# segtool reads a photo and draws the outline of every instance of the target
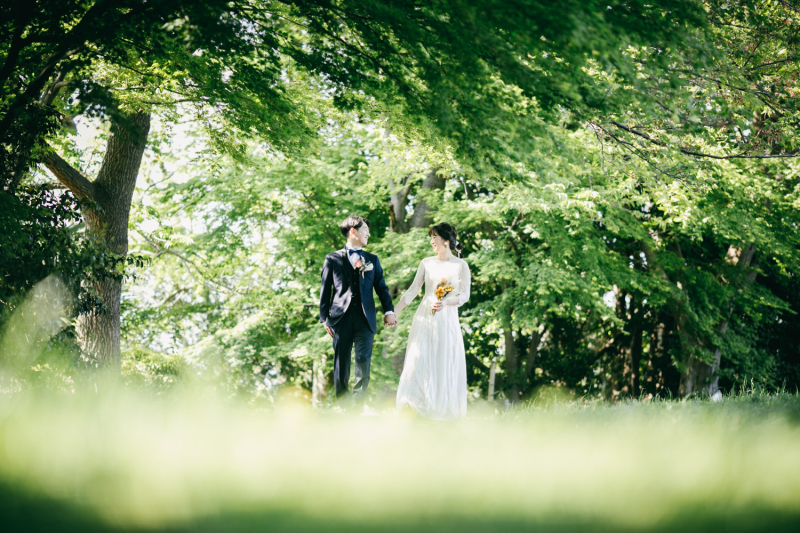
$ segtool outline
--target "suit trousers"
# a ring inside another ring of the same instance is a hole
[[[363,313],[360,303],[352,302],[348,309],[333,328],[334,366],[334,386],[337,399],[347,393],[350,374],[351,358],[351,352],[355,347],[355,382],[353,390],[353,401],[363,401],[369,381],[371,359],[374,335]]]

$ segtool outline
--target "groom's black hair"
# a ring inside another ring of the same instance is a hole
[[[340,230],[343,236],[347,237],[351,228],[355,228],[357,231],[362,225],[366,224],[368,228],[370,225],[368,220],[362,217],[354,215],[349,215],[340,225]]]

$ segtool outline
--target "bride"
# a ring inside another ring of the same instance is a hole
[[[430,243],[436,255],[422,260],[412,284],[395,307],[396,316],[413,301],[424,282],[425,294],[414,316],[408,340],[404,365],[397,392],[397,408],[399,412],[407,406],[426,418],[437,420],[452,420],[466,415],[467,392],[465,350],[456,307],[468,302],[470,291],[470,272],[467,263],[452,253],[460,254],[461,247],[457,240],[456,228],[446,223],[440,223],[429,229]],[[453,289],[442,300],[437,297],[438,287]]]

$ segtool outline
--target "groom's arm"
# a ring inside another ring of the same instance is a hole
[[[320,303],[319,301],[320,321],[325,324],[329,316],[331,301],[331,297],[333,281],[333,268],[330,259],[326,257],[323,264],[321,276]]]
[[[383,270],[377,257],[375,259],[375,273],[373,281],[373,287],[380,300],[384,314],[390,313],[394,313],[394,308],[388,287],[385,282]]]

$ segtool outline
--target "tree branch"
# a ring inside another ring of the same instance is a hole
[[[53,102],[63,88],[73,83],[69,81],[63,81],[63,72],[58,72],[55,77],[52,84],[48,87],[41,97],[40,102],[45,105],[52,105]]]
[[[95,2],[84,14],[82,18],[63,38],[61,43],[57,45],[55,51],[46,59],[40,73],[33,80],[29,82],[25,91],[13,101],[0,121],[0,139],[5,139],[11,125],[21,110],[40,93],[47,81],[52,75],[59,62],[75,54],[85,48],[91,34],[99,31],[96,22],[104,13],[118,7],[115,2]]]
[[[627,333],[624,331],[620,331],[601,348],[595,355],[593,362],[593,364],[599,360],[611,350],[619,345],[622,338]]]
[[[800,13],[800,9],[789,2],[785,0],[778,0],[778,4],[779,3],[785,7],[796,13]]]
[[[705,80],[711,82],[726,86],[733,89],[747,93],[764,95],[767,96],[774,96],[774,94],[767,91],[755,90],[730,84],[722,80],[703,75],[688,69],[669,69],[673,72],[676,72],[693,75]]]
[[[795,57],[791,57],[784,59],[761,64],[750,68],[749,70],[755,70],[775,66],[779,64],[794,61]]]
[[[638,147],[631,143],[619,138],[603,127],[598,124],[592,124],[601,130],[612,139],[624,146],[630,151],[634,153],[660,173],[668,176],[674,179],[679,179],[678,177],[660,168],[647,157]],[[652,142],[658,142],[648,138]],[[626,211],[630,210],[625,209]]]
[[[6,60],[3,66],[0,70],[0,94],[2,94],[5,83],[15,68],[20,52],[24,49],[26,42],[22,35],[33,11],[32,7],[36,4],[29,3],[25,19],[15,28],[8,51],[6,55]]]
[[[200,266],[193,261],[182,254],[161,246],[156,242],[148,237],[144,232],[138,231],[139,235],[151,246],[156,250],[155,257],[165,254],[171,255],[177,258],[184,263],[190,276],[199,284],[207,287],[211,289],[218,288],[234,294],[242,294],[238,290],[229,288],[225,285],[210,278],[206,275]],[[191,267],[193,267],[203,279],[198,279],[193,272]]]
[[[57,154],[53,150],[45,156],[45,164],[55,177],[75,194],[78,198],[87,198],[96,201],[97,192],[96,187],[92,182],[81,173],[66,162]]]
[[[4,139],[12,123],[16,118],[21,109],[31,101],[35,99],[35,95],[41,91],[47,81],[51,76],[58,62],[78,52],[84,45],[79,46],[81,47],[69,50],[63,50],[57,53],[52,54],[48,59],[45,66],[37,77],[33,79],[24,92],[12,102],[5,114],[0,122],[0,139]]]
[[[609,120],[609,123],[632,134],[639,136],[659,146],[665,147],[668,145],[661,141],[652,138],[645,133],[640,132],[622,124],[612,120]]]
[[[759,155],[737,154],[725,156],[719,156],[686,149],[682,147],[677,147],[682,154],[698,157],[702,157],[720,160],[741,159],[761,159],[784,158],[793,158],[800,157],[800,153],[793,153],[769,155]],[[615,126],[632,134],[643,138],[654,144],[663,147],[668,147],[667,143],[654,139],[646,134],[612,120],[608,121]],[[612,135],[610,136],[619,142],[623,142]]]

